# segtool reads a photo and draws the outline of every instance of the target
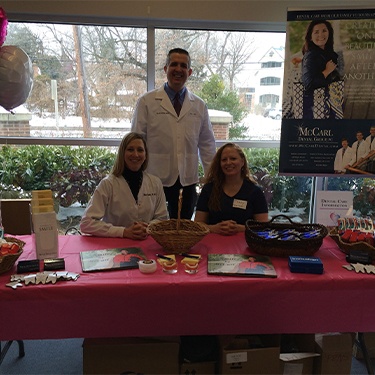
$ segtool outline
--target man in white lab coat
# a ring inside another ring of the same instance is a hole
[[[342,147],[337,151],[334,162],[334,172],[337,174],[342,174],[346,173],[345,165],[346,166],[351,161],[352,157],[352,151],[351,147],[349,147],[347,138],[343,138],[341,142]]]
[[[370,129],[370,135],[366,137],[366,142],[368,143],[370,151],[375,150],[375,126],[371,126]]]
[[[369,152],[369,146],[367,142],[365,140],[362,131],[357,131],[356,135],[357,141],[354,142],[351,147],[352,147],[352,157],[350,162],[345,166],[346,170],[348,167],[355,166],[359,163],[366,157]],[[362,169],[362,167],[359,168]]]
[[[375,174],[375,125],[370,126],[370,135],[366,137],[366,142],[368,143],[369,147],[369,155],[368,161],[366,166],[366,170],[371,173]]]
[[[143,134],[146,139],[149,152],[148,172],[159,177],[163,184],[170,218],[177,218],[178,212],[179,191],[183,188],[181,215],[181,219],[191,219],[197,199],[196,186],[198,179],[198,170],[199,158],[202,163],[205,175],[216,151],[214,136],[206,105],[203,100],[188,90],[185,85],[188,78],[192,73],[190,56],[188,52],[179,48],[169,50],[164,68],[168,81],[161,87],[147,93],[138,99],[132,121],[132,131]]]

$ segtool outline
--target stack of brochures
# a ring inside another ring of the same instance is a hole
[[[303,273],[322,274],[324,269],[323,264],[320,258],[307,256],[306,257],[302,256],[289,256],[288,263],[291,272],[296,273]]]

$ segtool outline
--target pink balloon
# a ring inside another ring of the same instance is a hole
[[[25,103],[31,91],[33,84],[33,72],[31,60],[23,50],[15,46],[2,46],[0,49],[0,105],[4,108],[9,111]]]
[[[7,29],[8,21],[4,10],[0,7],[0,47],[2,46],[5,40],[7,33]]]

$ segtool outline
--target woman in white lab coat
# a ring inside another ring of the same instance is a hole
[[[82,217],[80,228],[82,233],[105,237],[125,237],[139,240],[147,238],[146,228],[152,220],[164,220],[168,218],[165,197],[162,185],[159,178],[150,174],[145,171],[148,161],[148,153],[146,143],[142,135],[132,132],[123,138],[118,151],[115,163],[110,174],[101,181],[94,192]]]

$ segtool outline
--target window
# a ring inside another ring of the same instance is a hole
[[[20,46],[28,55],[33,64],[34,78],[33,88],[25,105],[14,110],[15,114],[8,118],[8,125],[19,128],[21,135],[35,137],[52,137],[121,138],[124,132],[130,128],[130,121],[137,97],[146,91],[147,75],[146,30],[142,28],[24,23],[15,23],[9,22],[6,44]],[[30,117],[29,124],[24,123],[25,114]]]
[[[262,68],[270,68],[281,67],[282,65],[282,63],[281,62],[271,61],[269,62],[263,62],[261,65]]]
[[[310,177],[277,177],[278,151],[281,121],[267,117],[267,109],[278,107],[282,93],[284,33],[250,32],[243,26],[232,25],[227,32],[220,23],[200,28],[186,20],[182,29],[179,22],[156,26],[151,22],[135,27],[123,20],[124,24],[111,25],[111,20],[103,20],[103,25],[91,25],[84,20],[79,24],[37,22],[9,22],[6,44],[17,45],[26,51],[32,61],[35,75],[33,89],[25,105],[15,109],[13,114],[0,109],[0,141],[4,144],[16,144],[18,151],[29,152],[31,160],[38,160],[39,156],[33,158],[33,153],[39,155],[35,145],[46,145],[48,152],[50,147],[60,148],[63,156],[57,161],[71,166],[70,154],[85,146],[87,156],[80,155],[81,161],[85,160],[85,173],[88,161],[100,164],[99,172],[104,173],[110,168],[110,159],[124,134],[129,131],[133,108],[139,96],[148,90],[161,85],[165,79],[163,68],[167,50],[176,46],[188,49],[192,56],[193,74],[188,83],[189,87],[205,99],[210,109],[231,113],[234,120],[229,124],[230,138],[235,140],[248,150],[248,155],[252,169],[268,192],[271,214],[286,212],[304,221],[308,221],[312,181]],[[46,176],[43,182],[43,176],[36,181],[35,165],[22,165],[22,173],[17,173],[17,186],[12,186],[6,177],[10,177],[12,169],[5,167],[18,158],[10,159],[4,151],[0,156],[2,168],[0,174],[1,196],[34,187],[41,188],[51,183]],[[74,223],[74,218],[79,216],[84,208],[72,190],[65,195],[67,207],[60,207],[61,222]],[[97,175],[83,184],[77,183],[77,188],[81,193],[85,185],[94,188]],[[96,146],[108,150],[109,154],[101,155]],[[236,107],[227,100],[233,96],[236,100]],[[217,139],[217,146],[221,145],[227,139]],[[52,178],[59,177],[57,169]],[[60,155],[56,149],[52,149],[55,155]],[[298,190],[299,196],[291,193]],[[87,201],[88,195],[80,201]],[[47,168],[53,168],[52,162]]]
[[[154,41],[147,40],[147,28],[121,26],[117,27],[44,23],[25,23],[9,22],[6,43],[19,46],[28,54],[33,64],[34,85],[26,103],[19,108],[14,108],[14,115],[0,114],[3,126],[0,130],[0,136],[26,136],[44,138],[120,139],[129,128],[133,109],[139,96],[148,90],[161,85],[165,79],[164,67],[166,51],[177,45],[190,51],[193,65],[193,74],[189,80],[189,87],[205,99],[210,109],[234,113],[233,126],[241,125],[246,119],[246,114],[254,112],[260,103],[261,89],[257,76],[261,69],[263,56],[270,50],[281,50],[285,38],[285,34],[267,33],[241,32],[210,30],[153,28]],[[239,104],[222,104],[232,94]],[[149,53],[149,43],[156,46],[154,55]],[[261,80],[272,86],[273,77]],[[280,62],[278,74],[283,75],[283,68]],[[276,93],[281,96],[281,86]],[[54,145],[64,141],[54,140]]]
[[[260,102],[264,107],[268,107],[273,108],[278,104],[280,100],[279,96],[272,94],[266,94],[260,96]]]
[[[264,86],[275,85],[280,85],[281,79],[277,77],[264,77],[266,78],[261,78],[260,83],[260,85]]]

